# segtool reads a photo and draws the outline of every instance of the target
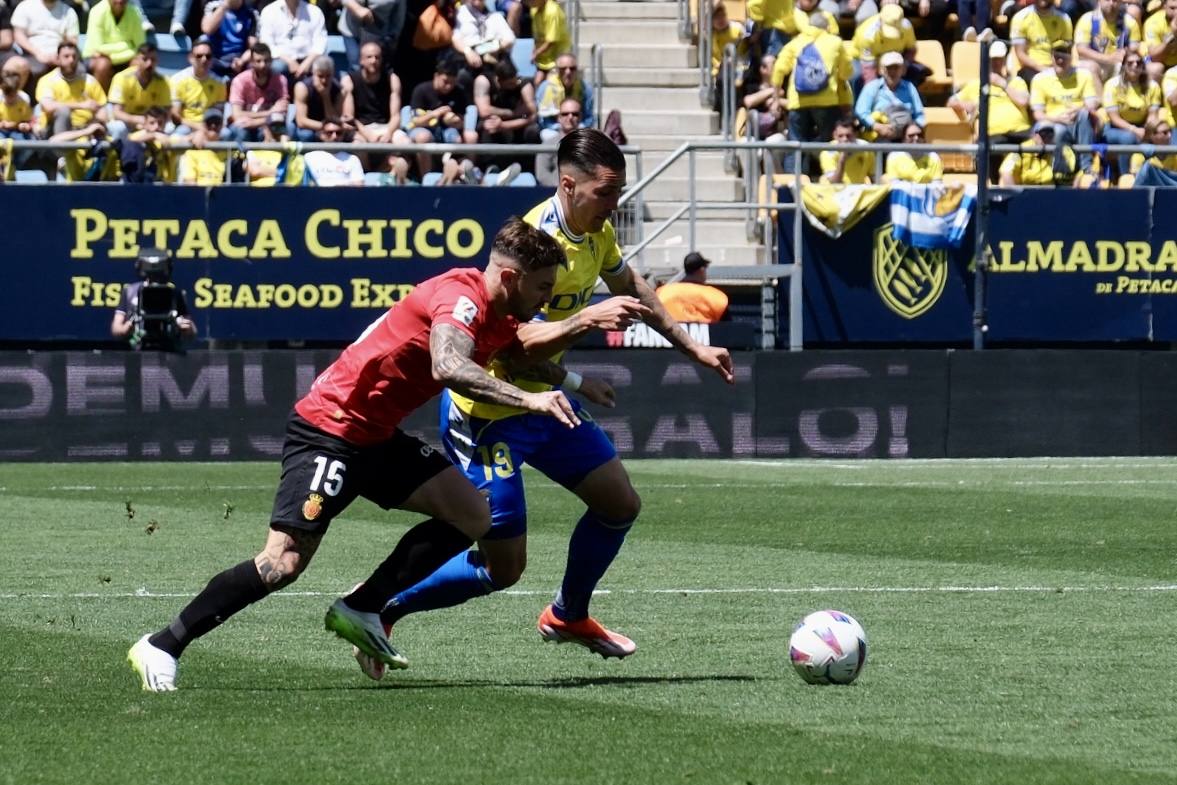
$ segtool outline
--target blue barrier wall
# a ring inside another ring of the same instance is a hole
[[[134,260],[140,246],[163,246],[174,252],[174,280],[184,291],[202,337],[247,340],[292,339],[349,341],[421,281],[454,266],[484,266],[493,237],[508,215],[521,215],[552,192],[548,189],[514,188],[489,191],[480,188],[274,189],[78,185],[68,186],[5,188],[0,195],[0,236],[4,237],[5,275],[11,297],[0,313],[0,339],[33,341],[50,339],[105,340],[122,285],[135,279]]]
[[[1177,193],[1164,189],[1096,191],[1038,189],[993,192],[989,238],[993,263],[987,281],[988,341],[1044,342],[1177,341],[1177,219]],[[889,207],[885,202],[841,238],[834,241],[806,224],[803,231],[805,342],[823,344],[921,342],[948,343],[972,341],[974,237],[971,228],[960,251],[920,252],[892,241]],[[785,212],[779,223],[781,262],[792,260],[792,216]],[[781,201],[791,201],[791,192],[782,189]]]

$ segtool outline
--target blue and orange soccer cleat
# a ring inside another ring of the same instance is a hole
[[[557,643],[570,642],[583,646],[605,658],[613,657],[623,658],[636,652],[636,644],[628,638],[618,633],[609,630],[591,617],[571,622],[562,621],[554,614],[552,605],[549,604],[540,615],[537,625],[538,630],[543,640]]]

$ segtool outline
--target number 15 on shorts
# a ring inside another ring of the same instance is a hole
[[[342,461],[319,455],[314,457],[313,461],[316,465],[315,473],[310,485],[310,491],[315,492],[321,491],[327,495],[333,497],[339,494],[342,488],[346,466]]]

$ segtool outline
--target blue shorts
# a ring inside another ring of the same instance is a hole
[[[497,420],[487,420],[471,417],[454,406],[448,390],[442,393],[440,405],[440,430],[446,455],[488,499],[492,514],[492,527],[487,539],[510,539],[526,533],[526,504],[521,467],[530,464],[552,480],[571,490],[591,472],[616,457],[615,448],[605,433],[575,399],[571,403],[582,423],[572,431],[552,417],[535,414],[521,414]]]

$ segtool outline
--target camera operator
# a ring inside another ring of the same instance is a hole
[[[136,261],[136,270],[141,280],[124,286],[120,302],[115,311],[110,330],[114,337],[127,340],[133,349],[152,349],[166,351],[180,351],[181,339],[193,337],[196,333],[196,326],[190,317],[183,291],[175,287],[171,280],[172,259],[166,250],[152,248],[142,250]]]

